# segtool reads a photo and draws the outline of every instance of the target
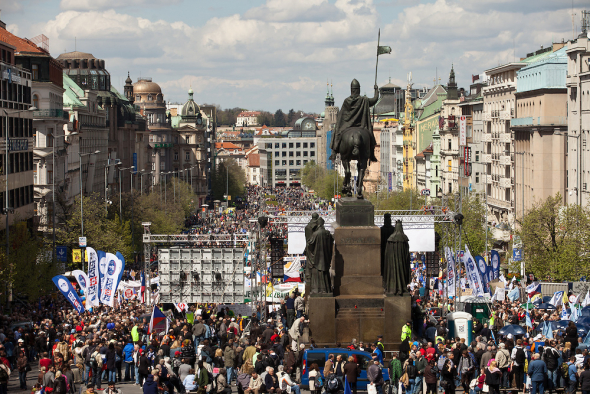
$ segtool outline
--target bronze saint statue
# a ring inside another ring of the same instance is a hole
[[[310,267],[311,285],[310,294],[326,294],[331,293],[330,269],[333,252],[333,245],[334,241],[330,232],[324,228],[324,220],[320,217],[317,222],[317,226],[310,239],[307,244],[308,250],[313,250],[313,260],[308,259],[307,263]]]
[[[397,295],[401,296],[405,293],[409,294],[408,285],[410,282],[410,262],[409,241],[408,237],[404,234],[403,229],[402,222],[397,220],[393,234],[388,238],[385,253],[385,263],[384,267],[385,271],[384,279],[385,289],[385,293],[389,295]]]
[[[376,143],[373,131],[370,108],[375,105],[379,98],[379,93],[377,85],[374,86],[375,94],[373,98],[360,95],[360,84],[355,78],[351,84],[351,96],[346,98],[338,114],[337,121],[332,137],[330,147],[332,151],[329,160],[335,160],[337,154],[340,154],[345,174],[342,193],[347,196],[352,196],[350,164],[350,160],[356,160],[358,169],[356,185],[357,191],[357,198],[362,198],[363,180],[369,159],[374,162],[378,161],[374,154]]]
[[[384,216],[384,223],[380,230],[381,234],[381,274],[384,280],[385,276],[384,264],[385,262],[385,251],[389,237],[393,234],[394,228],[391,223],[391,214],[387,213]]]
[[[304,254],[306,255],[306,263],[304,275],[305,277],[306,283],[311,284],[311,262],[314,258],[313,250],[308,247],[309,240],[310,242],[311,237],[316,229],[318,224],[319,215],[317,213],[313,213],[310,222],[306,226],[304,231],[306,243]]]

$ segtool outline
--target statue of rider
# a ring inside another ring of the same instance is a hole
[[[368,131],[370,138],[370,143],[368,156],[373,163],[378,161],[374,154],[376,143],[375,137],[373,133],[373,123],[371,119],[370,107],[373,107],[377,102],[379,98],[379,92],[377,84],[374,87],[374,97],[370,98],[360,95],[360,83],[354,78],[351,84],[351,96],[345,99],[339,112],[335,129],[332,134],[332,138],[330,146],[332,152],[329,160],[335,161],[336,155],[339,151],[342,134],[346,129],[357,127],[363,128]]]

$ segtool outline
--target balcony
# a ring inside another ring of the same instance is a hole
[[[69,112],[62,109],[45,109],[43,110],[37,110],[33,111],[33,115],[34,119],[52,119],[69,120]]]
[[[482,118],[483,121],[491,121],[492,119],[491,113],[489,112],[484,112]]]
[[[500,133],[499,137],[500,143],[511,143],[512,139],[512,137],[511,133]]]
[[[511,165],[511,158],[512,157],[503,155],[501,156],[500,157],[500,165]]]
[[[513,127],[538,126],[567,126],[567,117],[561,116],[541,116],[539,117],[527,117],[511,119],[510,126]]]
[[[492,137],[491,133],[483,133],[481,139],[482,142],[492,142]]]
[[[501,177],[499,183],[500,187],[507,188],[511,188],[512,186],[511,178]]]
[[[500,111],[499,118],[502,120],[509,120],[512,118],[513,112],[514,111],[507,110],[505,111]]]
[[[482,154],[481,157],[481,162],[486,163],[491,163],[492,161],[492,159],[491,154]]]

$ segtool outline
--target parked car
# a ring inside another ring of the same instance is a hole
[[[330,354],[333,354],[335,358],[340,354],[345,361],[350,356],[354,357],[356,361],[360,366],[361,372],[357,380],[357,390],[366,390],[368,382],[367,375],[367,369],[372,358],[370,353],[357,350],[350,350],[342,348],[317,348],[305,350],[303,357],[303,367],[301,380],[301,384],[305,389],[309,389],[309,366],[315,363],[318,365],[321,374],[324,379],[323,373],[324,365]],[[388,370],[385,366],[382,371],[385,383],[383,387],[383,393],[389,393],[389,379]]]

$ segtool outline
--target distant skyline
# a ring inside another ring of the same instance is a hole
[[[47,35],[52,56],[76,50],[90,53],[105,61],[114,86],[122,93],[128,70],[134,82],[141,76],[148,76],[161,86],[166,101],[185,102],[191,86],[197,103],[219,104],[222,108],[242,107],[249,110],[284,111],[291,109],[320,113],[323,109],[327,81],[332,81],[335,101],[338,107],[350,93],[350,83],[354,77],[361,82],[361,94],[373,95],[377,33],[381,27],[381,45],[392,46],[392,54],[379,56],[378,86],[383,86],[390,78],[393,83],[405,87],[408,73],[412,72],[414,88],[432,87],[437,73],[441,84],[446,84],[453,63],[459,87],[469,88],[472,74],[482,74],[486,69],[519,59],[540,48],[579,35],[581,27],[581,9],[589,4],[579,0],[573,2],[574,26],[572,26],[572,2],[550,0],[430,0],[221,0],[214,2],[198,0],[2,0],[0,18],[11,32],[21,37],[32,38],[40,34]]]

